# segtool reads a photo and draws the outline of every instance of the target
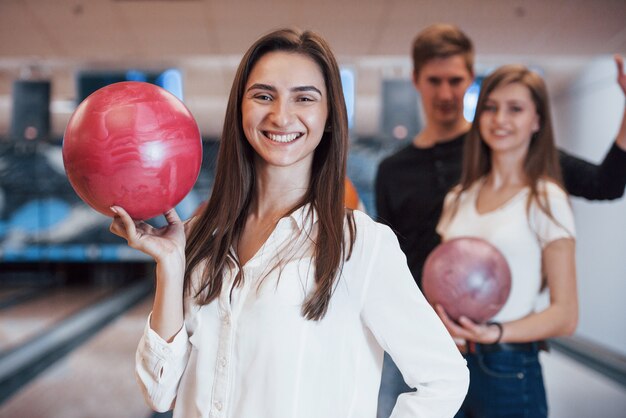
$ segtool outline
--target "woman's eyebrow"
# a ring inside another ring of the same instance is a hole
[[[254,89],[265,90],[269,91],[276,92],[276,88],[274,86],[266,84],[260,83],[255,83],[248,88],[247,91],[254,90]]]
[[[289,90],[292,92],[305,92],[312,91],[317,92],[321,97],[322,93],[317,87],[311,85],[300,86],[294,87]],[[274,92],[278,90],[273,86],[268,84],[260,83],[255,83],[248,88],[247,91],[254,90],[254,89],[263,90]]]
[[[310,85],[306,86],[307,85],[303,86],[300,86],[289,89],[293,92],[304,92],[313,91],[317,92],[321,97],[322,93],[319,89],[314,86]]]

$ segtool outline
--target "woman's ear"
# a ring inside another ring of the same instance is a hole
[[[535,134],[539,132],[541,128],[541,118],[538,113],[537,115],[536,113],[533,127],[533,134]]]

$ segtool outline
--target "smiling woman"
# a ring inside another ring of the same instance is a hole
[[[392,230],[374,222],[362,212],[344,208],[348,125],[338,66],[328,45],[317,33],[280,30],[262,37],[245,53],[234,80],[227,109],[212,194],[205,208],[189,222],[182,222],[174,210],[165,213],[168,225],[160,230],[132,220],[119,206],[110,230],[128,240],[128,244],[152,256],[157,262],[157,284],[153,310],[137,350],[136,371],[148,402],[159,412],[174,407],[174,417],[196,417],[317,418],[322,417],[375,418],[384,350],[395,358],[408,383],[418,390],[399,398],[396,410],[399,416],[451,417],[458,408],[468,386],[467,369],[449,334],[416,286]],[[396,317],[413,318],[421,324],[417,328],[412,321],[390,321]]]
[[[243,126],[246,137],[256,152],[257,164],[262,164],[266,171],[271,166],[289,167],[290,170],[296,170],[296,166],[302,168],[297,172],[301,176],[309,177],[314,151],[321,140],[328,114],[327,94],[323,74],[318,64],[307,56],[302,54],[276,51],[266,54],[258,61],[250,75],[242,104]],[[289,176],[290,181],[303,183],[302,179]],[[278,170],[275,175],[282,176]]]
[[[470,370],[471,382],[468,395],[455,418],[517,416],[545,418],[548,412],[539,352],[545,345],[544,339],[573,333],[577,325],[578,303],[576,284],[574,220],[567,193],[563,189],[557,151],[555,147],[546,86],[539,75],[518,64],[499,68],[485,79],[478,99],[476,115],[466,143],[461,183],[446,196],[441,220],[437,228],[444,242],[460,237],[481,238],[499,249],[511,269],[511,290],[504,307],[485,323],[477,323],[463,316],[453,321],[441,306],[437,306],[438,312],[452,335],[460,341],[466,340],[466,357]],[[549,288],[551,302],[545,309],[535,310],[540,291]]]
[[[540,129],[540,119],[530,91],[525,85],[518,83],[511,83],[494,90],[485,101],[480,117],[479,125],[482,138],[493,152],[505,153],[512,158],[514,153],[521,153],[517,158],[523,160],[530,143],[531,139]]]

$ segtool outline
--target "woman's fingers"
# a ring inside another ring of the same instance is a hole
[[[437,304],[435,308],[442,321],[450,333],[455,338],[459,338],[472,341],[476,341],[480,332],[481,325],[475,323],[466,317],[462,316],[459,319],[457,323],[449,317],[441,305]]]
[[[473,333],[476,333],[480,331],[480,326],[468,318],[464,316],[459,317],[459,322],[464,328]]]
[[[482,326],[477,324],[465,316],[460,316],[458,322],[461,326],[463,330],[465,339],[477,342],[481,341],[482,331]]]
[[[617,79],[618,83],[626,95],[626,75],[624,72],[624,61],[622,56],[618,54],[615,54],[614,57],[617,67]]]
[[[121,237],[126,239],[127,232],[126,231],[123,225],[121,218],[117,215],[116,214],[113,218],[109,230],[114,234]]]
[[[181,222],[181,220],[174,207],[163,214],[168,224],[173,224]]]
[[[462,329],[448,316],[443,307],[439,303],[435,307],[437,313],[446,327],[453,337],[460,337],[459,332],[462,332]]]
[[[618,54],[615,54],[614,57],[617,67],[618,76],[622,74],[623,74],[623,65],[624,65],[622,56]]]
[[[478,324],[466,317],[463,316],[459,318],[459,323],[468,331],[469,335],[468,339],[470,339],[473,341],[483,343],[491,343],[496,340],[497,337],[492,336],[492,331],[489,325],[482,324]]]
[[[178,215],[174,209],[168,211],[163,214],[169,225],[157,228],[143,221],[135,221],[131,217],[124,209],[118,206],[112,206],[111,209],[115,215],[110,227],[111,232],[125,239],[130,247],[145,253],[157,260],[161,260],[172,255],[180,256],[182,254],[184,259],[185,238],[183,234],[183,224]]]
[[[135,227],[138,234],[138,236],[145,235],[153,235],[156,228],[155,228],[151,225],[142,221],[140,222],[135,222]]]
[[[124,238],[131,244],[136,240],[137,236],[137,230],[135,222],[130,216],[123,208],[116,206],[112,206],[111,209],[116,215],[114,218],[110,228],[111,232]]]

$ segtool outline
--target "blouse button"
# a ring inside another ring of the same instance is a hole
[[[216,410],[221,411],[222,409],[222,403],[219,401],[215,401],[214,404]]]

